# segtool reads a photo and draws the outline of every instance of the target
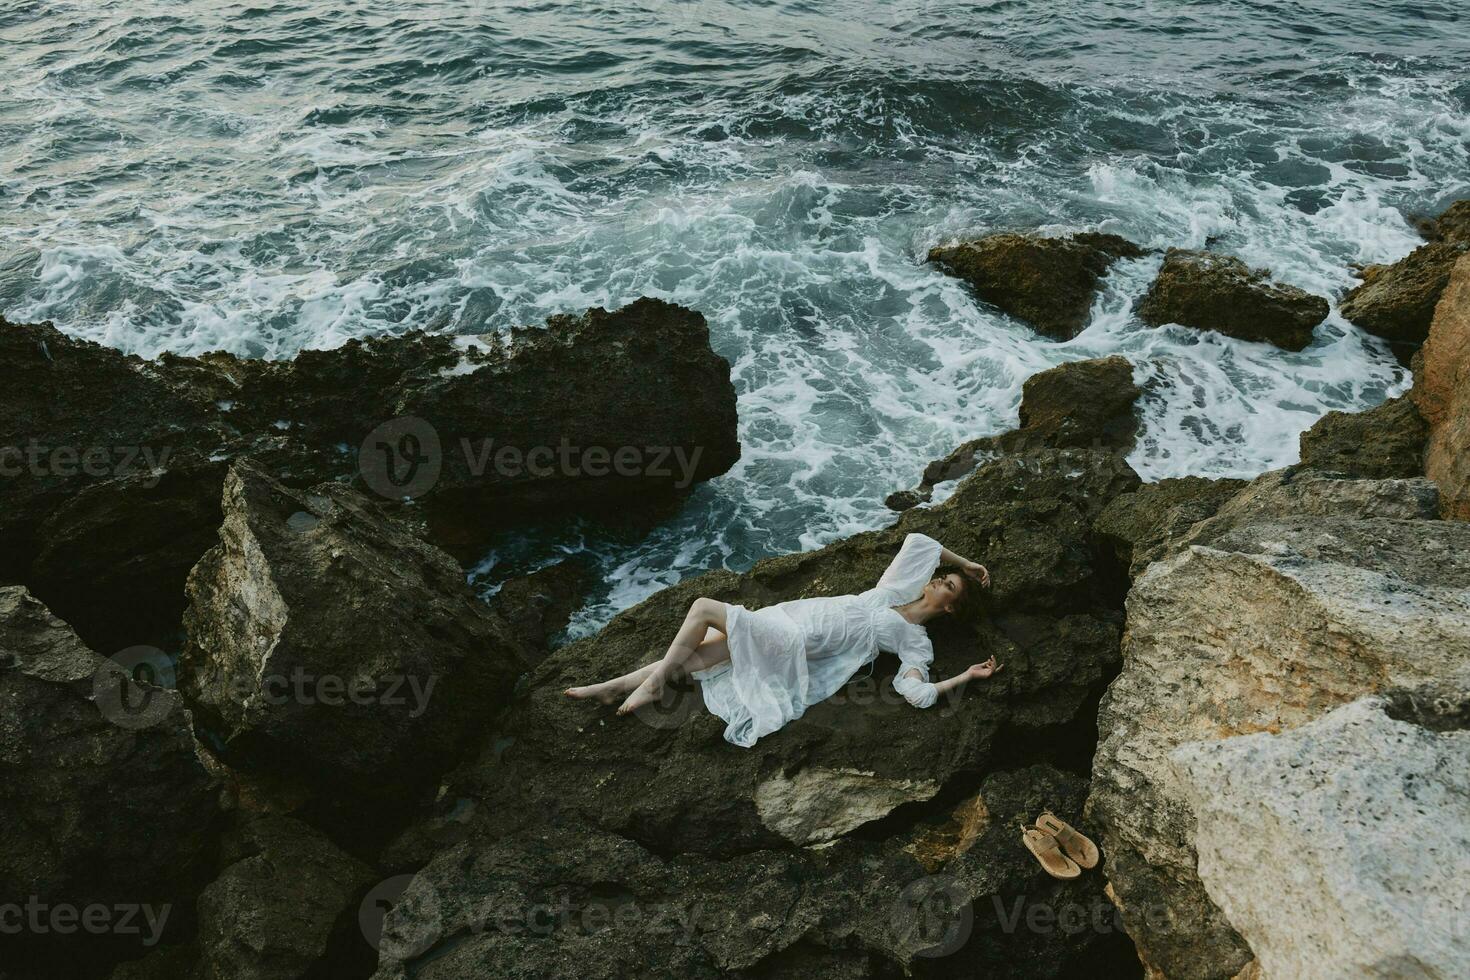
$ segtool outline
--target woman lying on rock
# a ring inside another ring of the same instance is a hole
[[[801,716],[808,707],[831,696],[883,650],[896,654],[902,664],[893,685],[915,707],[931,707],[941,694],[999,671],[993,657],[937,684],[928,682],[928,669],[934,654],[924,624],[935,617],[956,612],[968,600],[972,579],[981,589],[989,586],[989,573],[982,565],[954,554],[926,535],[911,532],[875,587],[857,595],[792,600],[758,610],[706,598],[696,599],[663,659],[601,684],[567,689],[567,696],[610,702],[627,695],[617,714],[626,715],[660,699],[665,684],[683,671],[701,683],[706,707],[727,722],[725,739],[744,748]],[[959,569],[935,577],[942,562]]]

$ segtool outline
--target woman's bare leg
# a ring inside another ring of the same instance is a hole
[[[624,697],[641,683],[653,670],[654,664],[650,663],[626,674],[597,684],[569,688],[563,693],[575,699],[594,699],[604,704],[610,704]]]
[[[687,674],[708,669],[730,660],[730,655],[726,635],[712,628],[698,649],[682,665],[682,670]]]
[[[651,663],[613,679],[593,685],[569,688],[565,691],[566,695],[575,699],[594,699],[608,705],[638,687],[652,672],[657,663]],[[708,669],[730,659],[725,635],[714,628],[710,628],[698,649],[681,666],[682,672],[687,673]]]
[[[696,653],[711,628],[724,633],[726,629],[725,604],[708,598],[698,598],[691,606],[684,621],[664,657],[653,665],[653,670],[646,676],[618,710],[618,715],[628,714],[658,699],[667,680],[675,675],[683,663]]]

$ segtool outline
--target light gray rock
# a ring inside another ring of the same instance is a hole
[[[940,787],[934,780],[893,779],[877,776],[872,772],[843,768],[812,767],[793,774],[777,773],[757,786],[753,796],[758,815],[766,826],[794,843],[806,845],[832,840],[867,822],[883,817],[900,804],[930,799]]]
[[[1470,730],[1438,731],[1392,717],[1389,699],[1368,696],[1292,731],[1186,744],[1171,753],[1172,768],[1195,819],[1199,876],[1208,894],[1254,951],[1265,977],[1449,978],[1470,976],[1470,748]]]
[[[1088,820],[1101,834],[1107,874],[1126,926],[1146,964],[1172,978],[1229,978],[1250,962],[1250,950],[1212,901],[1197,877],[1193,811],[1167,759],[1178,744],[1294,728],[1362,695],[1447,677],[1470,658],[1470,535],[1463,524],[1433,520],[1297,518],[1238,525],[1206,547],[1196,546],[1154,565],[1136,581],[1128,599],[1124,669],[1102,700]]]
[[[1347,518],[1433,519],[1440,516],[1440,494],[1435,484],[1426,478],[1386,479],[1358,479],[1296,467],[1267,472],[1248,484],[1228,480],[1212,481],[1195,478],[1148,484],[1115,500],[1099,519],[1098,529],[1115,546],[1120,558],[1129,562],[1131,575],[1136,578],[1151,563],[1175,554],[1192,545],[1210,545],[1236,527],[1260,521],[1294,517]]]

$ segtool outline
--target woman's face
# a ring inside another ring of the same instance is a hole
[[[925,596],[935,602],[942,608],[950,610],[958,599],[966,585],[959,573],[951,573],[945,576],[933,579],[925,587]]]

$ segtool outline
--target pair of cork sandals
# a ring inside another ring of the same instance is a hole
[[[1078,877],[1083,869],[1091,869],[1097,865],[1100,855],[1096,843],[1048,811],[1036,819],[1035,828],[1022,826],[1022,834],[1025,845],[1045,870],[1055,878],[1069,879]]]

